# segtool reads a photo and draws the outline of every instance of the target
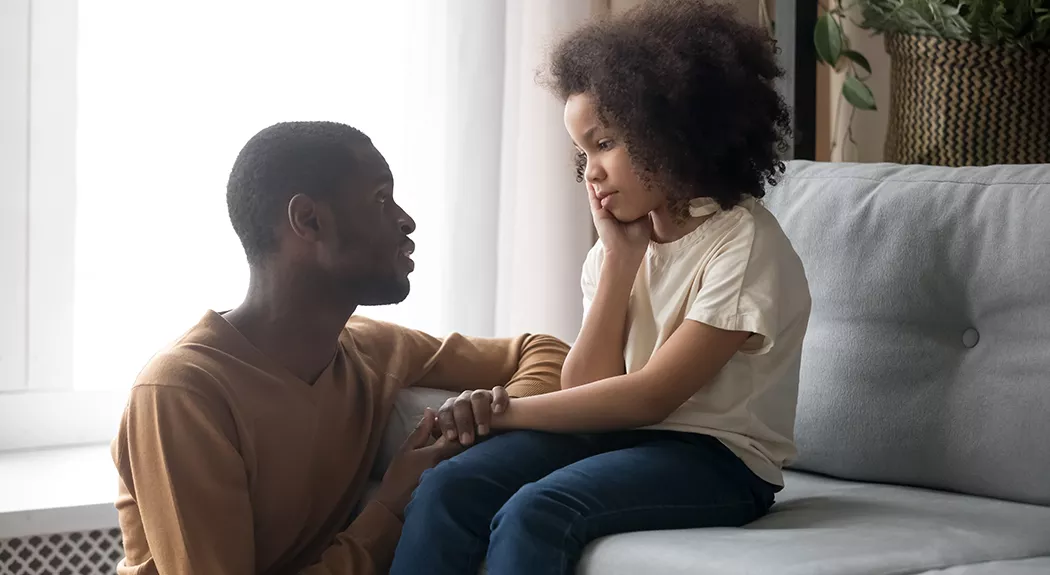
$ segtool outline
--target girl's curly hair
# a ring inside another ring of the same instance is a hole
[[[648,183],[656,183],[667,191],[671,203],[678,206],[695,197],[712,197],[726,210],[737,204],[747,195],[763,198],[766,184],[773,185],[785,168],[777,153],[784,151],[791,129],[789,111],[773,84],[783,73],[776,61],[774,43],[765,30],[739,21],[730,7],[696,0],[650,0],[618,17],[594,21],[573,32],[554,48],[546,84],[564,100],[575,94],[587,93],[594,99],[600,120],[620,129],[638,174]],[[577,180],[583,181],[584,158],[577,157]]]

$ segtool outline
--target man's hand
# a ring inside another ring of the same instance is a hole
[[[438,422],[443,438],[449,441],[457,441],[464,446],[472,445],[476,437],[488,435],[491,429],[492,414],[498,414],[505,410],[510,400],[508,393],[503,387],[494,387],[491,391],[485,390],[464,391],[458,397],[447,399],[438,412]]]
[[[385,473],[375,497],[376,501],[382,504],[398,517],[403,518],[404,508],[409,502],[423,472],[433,467],[438,463],[460,452],[463,448],[459,444],[443,437],[438,439],[433,445],[426,445],[436,424],[434,412],[427,407],[420,422],[412,433],[404,442],[399,452],[394,458]]]

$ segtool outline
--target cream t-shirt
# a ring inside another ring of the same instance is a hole
[[[628,374],[642,369],[653,354],[686,319],[728,330],[754,332],[752,336],[715,377],[661,423],[650,428],[706,434],[719,439],[759,477],[774,485],[783,485],[781,467],[796,456],[793,435],[801,351],[811,309],[810,293],[802,263],[776,219],[759,201],[749,198],[731,210],[722,210],[712,199],[704,198],[690,202],[691,216],[708,218],[687,236],[668,244],[651,243],[636,278],[629,303],[625,360]],[[585,314],[593,300],[604,253],[600,240],[589,253],[582,274]]]

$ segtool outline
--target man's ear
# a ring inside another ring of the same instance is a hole
[[[288,220],[293,233],[304,240],[314,242],[320,240],[319,206],[313,199],[304,194],[296,194],[288,202]]]

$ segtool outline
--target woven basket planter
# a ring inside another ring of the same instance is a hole
[[[891,82],[890,115],[885,151],[886,160],[895,163],[951,166],[1036,163],[1050,163],[1050,51],[1029,51],[923,36],[887,35],[884,42],[891,59]]]

